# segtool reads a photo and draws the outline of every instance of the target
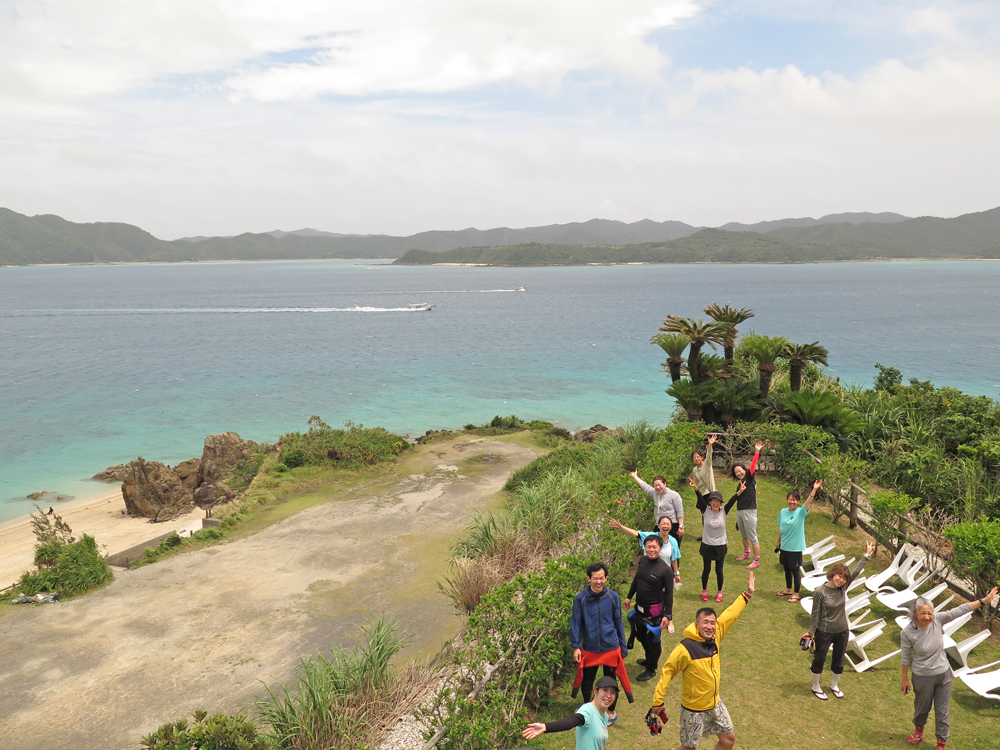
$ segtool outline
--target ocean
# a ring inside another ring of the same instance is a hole
[[[109,488],[86,479],[103,468],[141,456],[172,464],[200,454],[205,435],[229,430],[256,441],[275,441],[282,433],[304,430],[311,414],[337,427],[347,420],[409,434],[488,421],[498,414],[548,420],[572,429],[644,418],[665,425],[673,411],[661,350],[648,342],[668,314],[698,317],[709,302],[753,308],[757,316],[739,328],[805,343],[816,341],[830,349],[830,373],[847,382],[871,383],[876,362],[902,370],[903,375],[999,398],[1000,263],[984,261],[860,263],[793,265],[684,265],[521,268],[393,267],[382,261],[330,261],[0,268],[0,521],[25,515],[34,509],[25,495],[38,490],[82,497]],[[432,312],[408,312],[410,303],[433,303]]]

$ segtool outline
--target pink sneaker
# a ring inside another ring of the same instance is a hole
[[[743,555],[740,556],[735,559],[738,561],[743,561],[751,558],[751,551],[745,550],[744,551]]]
[[[720,590],[716,595],[715,600],[717,603],[721,603],[723,600],[723,594]]]
[[[759,557],[755,557],[750,565],[746,566],[749,569],[754,569],[759,567],[760,563],[760,559]]]
[[[703,590],[701,594],[701,599],[706,602],[709,601],[709,596],[707,590]]]

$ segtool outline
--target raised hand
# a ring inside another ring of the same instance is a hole
[[[740,482],[739,486],[736,493],[738,495],[742,494],[745,490],[746,486],[746,482],[745,480]]]
[[[633,470],[635,471],[629,472],[629,473],[632,478],[638,481],[639,479],[638,470]]]
[[[764,443],[762,442],[757,442],[755,445],[755,451],[758,452],[764,447]]]
[[[866,549],[865,556],[870,557],[874,554],[875,550],[875,543],[871,540],[867,540],[866,545]]]
[[[823,484],[823,480],[818,479],[814,481],[813,486],[813,490],[815,491],[821,488]]]
[[[616,519],[611,519],[609,523],[611,527],[619,530],[623,529],[623,525]]]
[[[531,723],[523,730],[522,735],[525,739],[533,739],[546,732],[544,723]]]
[[[716,434],[711,434],[708,438],[708,444],[715,444],[718,439],[718,435]]]
[[[755,591],[755,572],[751,571],[748,578],[748,586],[747,590],[749,594],[753,595]]]
[[[693,477],[688,477],[688,483],[690,487],[697,489],[697,484]]]

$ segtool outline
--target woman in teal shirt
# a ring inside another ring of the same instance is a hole
[[[591,701],[581,706],[572,716],[549,723],[532,723],[521,733],[524,738],[530,740],[546,732],[558,732],[576,729],[576,750],[605,750],[608,742],[608,710],[618,695],[618,683],[613,676],[603,676],[595,683],[593,697]]]
[[[786,588],[776,593],[779,597],[791,595],[788,602],[798,602],[800,597],[802,556],[806,546],[804,526],[806,516],[809,512],[811,503],[817,491],[823,484],[822,480],[816,480],[804,504],[800,505],[800,496],[797,490],[788,494],[787,499],[788,507],[781,510],[778,519],[779,535],[776,551],[780,551],[780,560],[785,572]]]

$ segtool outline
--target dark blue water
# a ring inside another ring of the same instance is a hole
[[[819,341],[830,350],[830,370],[846,381],[871,382],[876,362],[897,367],[905,375],[996,397],[1000,390],[998,372],[1000,262],[920,262],[763,266],[630,266],[551,268],[392,267],[348,261],[0,268],[0,501],[43,489],[82,496],[106,487],[80,481],[106,466],[141,456],[173,463],[200,453],[204,435],[231,429],[250,439],[272,441],[284,432],[303,429],[313,413],[336,426],[348,419],[405,433],[486,421],[498,414],[547,419],[573,428],[645,417],[665,424],[673,408],[660,367],[663,351],[647,343],[668,313],[696,316],[711,301],[756,309],[757,317],[741,327],[802,342]],[[0,502],[0,520],[31,512],[28,502]],[[437,305],[429,314],[398,311],[417,301]]]

